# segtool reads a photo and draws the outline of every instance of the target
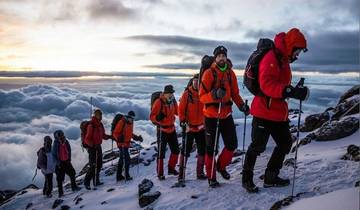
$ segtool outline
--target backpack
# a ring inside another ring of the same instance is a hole
[[[262,59],[266,54],[268,52],[273,49],[275,49],[275,45],[273,41],[270,39],[264,38],[262,38],[258,41],[257,48],[250,56],[247,62],[247,64],[244,72],[243,83],[246,87],[254,96],[260,95],[266,95],[261,91],[259,82],[258,80],[259,66],[259,65]]]
[[[202,82],[202,77],[205,72],[205,71],[209,70],[211,66],[215,59],[214,56],[204,55],[201,61],[201,64],[199,76],[199,87],[200,89],[200,85],[208,92],[211,90],[208,90]],[[212,83],[211,88],[214,87],[217,80],[217,75],[215,71],[211,70],[214,79]],[[231,75],[228,73],[227,72],[228,79],[231,85]],[[229,62],[232,67],[232,63],[230,59],[228,59]]]
[[[81,145],[83,148],[87,148],[89,146],[85,143],[85,139],[87,131],[88,126],[91,122],[92,121],[84,120],[86,121],[82,121],[80,125],[81,139]]]
[[[159,98],[160,98],[160,97],[162,93],[161,91],[155,91],[157,92],[153,92],[151,95],[151,110],[152,110],[153,105],[155,101]]]
[[[124,118],[124,115],[120,113],[118,113],[118,115],[117,113],[113,119],[112,123],[111,124],[111,133],[112,135],[114,131],[117,124],[120,120]],[[124,125],[123,128],[125,125],[124,123]]]

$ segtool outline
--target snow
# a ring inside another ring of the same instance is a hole
[[[65,192],[64,202],[60,205],[68,205],[73,209],[110,209],[140,209],[138,204],[137,185],[145,178],[152,180],[154,184],[152,191],[159,191],[163,194],[150,207],[157,209],[262,209],[269,209],[277,201],[289,196],[291,192],[291,185],[284,188],[262,188],[262,181],[258,177],[263,174],[275,143],[270,140],[265,153],[259,156],[255,168],[254,182],[260,187],[260,192],[256,194],[248,194],[241,186],[241,162],[229,165],[228,170],[231,175],[231,180],[223,180],[218,173],[218,179],[221,184],[220,188],[212,189],[208,187],[207,181],[196,180],[196,154],[192,153],[188,163],[186,174],[186,188],[170,188],[177,181],[177,177],[171,176],[166,176],[166,180],[160,182],[156,177],[154,160],[148,167],[142,164],[131,168],[130,172],[134,179],[133,181],[116,183],[115,174],[111,176],[105,176],[104,171],[112,165],[111,161],[104,165],[104,170],[100,173],[105,184],[94,191],[87,191],[83,188],[80,192],[74,193],[70,191]],[[346,209],[359,209],[358,197],[352,193],[356,192],[359,196],[359,188],[353,188],[356,181],[360,180],[360,168],[358,162],[340,160],[341,156],[345,154],[347,146],[351,144],[359,145],[359,130],[352,135],[339,140],[327,142],[312,142],[299,148],[298,157],[298,164],[295,193],[304,192],[311,192],[312,198],[304,198],[290,206],[289,209]],[[43,197],[41,190],[32,190],[22,195],[18,195],[0,208],[5,209],[24,209],[27,204],[33,202],[33,209],[50,209],[58,193],[55,187],[54,197],[49,199]],[[151,158],[155,151],[150,144],[155,138],[145,140],[143,146],[150,148],[142,151],[144,159]],[[236,119],[239,148],[242,148],[242,139],[244,119]],[[284,166],[279,176],[292,178],[293,167]],[[246,147],[250,143],[251,119],[248,119],[246,129]],[[83,200],[75,206],[75,196],[80,196]],[[290,153],[286,158],[294,157],[294,153]],[[301,133],[301,138],[307,135],[307,133]],[[114,191],[106,192],[113,187]],[[297,118],[292,118],[294,124]],[[100,204],[106,200],[106,204]],[[118,162],[114,159],[113,164]],[[196,199],[191,197],[196,195]]]
[[[351,188],[347,189],[339,190],[322,195],[310,198],[303,199],[295,203],[289,207],[284,209],[289,210],[304,210],[302,209],[311,210],[340,210],[338,209],[347,210],[358,210],[360,201],[359,202],[360,192],[360,188],[359,187],[355,188]]]

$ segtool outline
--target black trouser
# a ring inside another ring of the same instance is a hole
[[[201,156],[204,156],[205,154],[205,130],[201,130],[197,132],[190,132],[186,133],[186,157],[189,157],[191,152],[194,141],[194,138],[197,146],[197,154]],[[181,154],[184,155],[185,155],[185,146],[183,145],[181,150]]]
[[[221,134],[224,144],[225,148],[230,151],[234,151],[237,148],[238,144],[237,139],[236,130],[234,122],[232,115],[231,115],[227,117],[227,118],[219,120],[219,125],[218,136]],[[207,118],[206,116],[205,121],[206,143],[206,151],[207,155],[213,156],[214,150],[215,139],[217,123],[218,118]],[[216,149],[215,154],[217,154],[218,151]],[[218,149],[218,146],[215,148]],[[219,144],[219,142],[216,143]]]
[[[179,148],[179,146],[176,131],[171,132],[173,133],[168,133],[161,131],[160,130],[161,142],[160,140],[161,145],[160,146],[158,141],[158,148],[161,148],[161,151],[159,151],[159,157],[160,159],[164,159],[165,157],[166,149],[166,145],[168,144],[172,155],[173,154],[177,155],[180,153]]]
[[[271,135],[274,140],[276,144],[270,159],[267,165],[267,171],[271,171],[278,175],[281,168],[282,168],[285,155],[289,153],[292,145],[292,140],[288,122],[281,122],[271,121],[255,117],[253,117],[252,126],[252,131],[251,135],[252,139],[252,142],[249,146],[246,154],[244,166],[243,170],[245,175],[249,175],[249,178],[252,178],[253,174],[254,167],[256,160],[257,156],[258,156],[265,151],[268,140]]]
[[[93,178],[93,185],[96,186],[98,182],[99,184],[100,182],[99,176],[102,166],[103,163],[102,158],[102,150],[101,145],[95,145],[97,146],[87,148],[87,149],[89,156],[89,169],[86,174],[84,181],[84,185],[89,186],[90,184],[90,182]]]
[[[73,189],[77,188],[76,187],[75,177],[76,173],[70,161],[60,161],[60,162],[56,167],[55,169],[57,182],[59,193],[60,194],[64,193],[63,192],[63,182],[65,178],[65,174],[69,176],[71,183],[72,190]]]
[[[117,178],[118,178],[122,175],[122,171],[124,164],[125,166],[125,176],[127,177],[129,176],[129,172],[130,160],[129,148],[128,148],[123,147],[119,148],[119,158],[117,170]]]
[[[48,173],[50,174],[44,174],[45,179],[44,184],[43,191],[43,195],[50,195],[52,193],[53,185],[53,173]]]

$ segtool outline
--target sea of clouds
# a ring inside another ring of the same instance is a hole
[[[142,135],[145,140],[144,144],[150,144],[155,138],[155,128],[148,119],[150,108],[150,96],[152,92],[162,90],[164,85],[173,84],[176,91],[175,95],[178,100],[188,80],[188,76],[151,76],[146,77],[132,76],[117,77],[77,78],[68,79],[55,78],[42,78],[0,79],[0,189],[18,189],[30,183],[36,166],[36,152],[41,146],[45,135],[52,135],[54,131],[60,129],[64,131],[71,144],[73,151],[73,164],[78,172],[87,162],[87,153],[82,151],[80,144],[80,133],[79,126],[82,120],[90,118],[90,98],[92,97],[93,105],[103,110],[104,114],[103,120],[106,130],[110,131],[110,124],[115,113],[126,113],[133,109],[136,113],[135,133]],[[343,76],[306,76],[306,82],[311,90],[310,99],[304,105],[304,111],[308,113],[320,112],[330,106],[334,106],[342,93],[358,82],[358,78]],[[252,96],[242,86],[242,78],[238,78],[241,95],[251,103]],[[234,118],[240,118],[244,116],[234,107]],[[35,180],[35,184],[41,185],[43,177],[39,174]],[[104,150],[111,148],[111,142],[104,142]],[[290,107],[297,108],[298,104],[296,101],[290,101]],[[293,83],[298,82],[298,77],[294,77]]]

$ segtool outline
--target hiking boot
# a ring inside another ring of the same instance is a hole
[[[289,185],[290,184],[290,180],[288,179],[283,179],[278,176],[278,174],[272,171],[267,171],[265,172],[264,183],[264,188],[275,187],[284,187]]]
[[[207,178],[207,176],[203,173],[197,175],[197,179],[202,180],[206,180]]]
[[[126,178],[122,175],[118,176],[116,179],[118,182],[124,180]]]
[[[163,175],[158,175],[158,178],[161,182],[161,180],[165,180],[165,176]]]
[[[179,172],[174,168],[168,168],[168,175],[175,175],[175,176],[179,175]]]
[[[209,180],[208,179],[209,187],[214,188],[221,186],[220,185],[220,183],[216,180]]]
[[[219,166],[220,166],[218,161],[217,166],[217,170],[221,175],[224,179],[229,180],[230,178],[230,174],[225,170],[227,169],[221,170]]]
[[[255,193],[259,192],[259,191],[258,187],[254,184],[252,180],[248,180],[248,181],[242,183],[242,187],[245,188],[248,193]]]

